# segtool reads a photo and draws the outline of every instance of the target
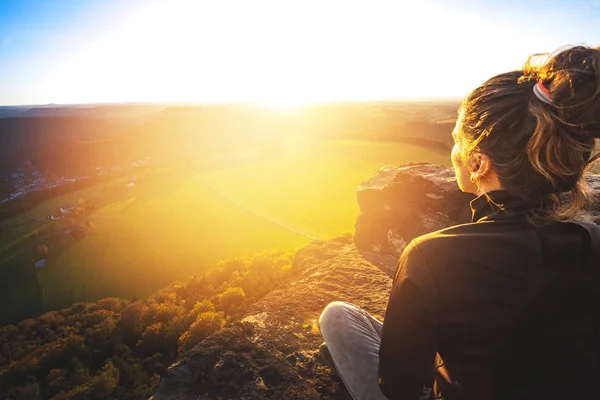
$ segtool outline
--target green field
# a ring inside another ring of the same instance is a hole
[[[52,199],[23,214],[2,222],[0,253],[1,310],[0,323],[68,306],[74,302],[116,296],[128,298],[147,295],[175,280],[197,275],[220,260],[253,254],[265,250],[298,248],[314,238],[329,238],[353,230],[358,208],[355,188],[383,165],[423,161],[448,164],[449,156],[438,151],[405,144],[357,142],[324,142],[310,145],[285,147],[280,150],[241,161],[214,165],[206,163],[163,171],[148,172],[136,177],[134,188],[123,187],[127,179],[99,185]],[[77,204],[79,199],[94,202],[98,208],[71,219],[47,220],[43,217],[67,203]],[[87,226],[86,236],[77,238],[64,235],[50,243],[46,233],[74,222]],[[48,265],[36,272],[33,263],[41,257],[48,257]],[[43,244],[50,245],[47,255],[41,255],[37,247]]]

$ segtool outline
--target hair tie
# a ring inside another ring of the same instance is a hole
[[[550,95],[547,89],[540,80],[533,86],[533,91],[537,98],[543,102],[550,105],[554,105],[554,104]]]

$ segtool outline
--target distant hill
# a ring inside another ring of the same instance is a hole
[[[88,174],[96,168],[126,165],[140,158],[150,157],[161,160],[182,161],[250,145],[286,143],[292,140],[326,140],[353,139],[377,141],[398,141],[449,149],[452,145],[451,134],[458,103],[381,103],[339,103],[306,107],[302,109],[282,111],[246,105],[167,106],[159,105],[42,106],[28,107],[0,107],[0,196],[10,193],[8,174],[14,172],[20,162],[28,161],[38,170],[66,176],[79,176]]]
[[[132,136],[139,139],[138,143],[152,153],[159,149],[163,151],[168,150],[179,156],[195,152],[199,148],[230,148],[260,143],[279,142],[297,138],[315,140],[331,140],[348,139],[397,141],[408,138],[440,143],[448,149],[452,144],[451,133],[459,104],[410,103],[337,103],[309,107],[292,111],[276,111],[255,107],[231,106],[175,107],[166,109],[147,122],[135,128]]]
[[[130,105],[126,104],[122,105],[51,105],[15,106],[0,106],[0,118],[23,117],[74,117],[97,118],[125,118],[132,119],[143,118],[149,115],[154,114],[166,108],[166,105],[154,105],[138,104]]]
[[[123,123],[113,120],[100,120],[77,117],[14,117],[0,119],[0,170],[4,172],[12,171],[15,164],[28,161],[37,166],[40,170],[49,169],[60,174],[82,174],[96,163],[113,161],[115,156],[118,152],[118,143],[114,139],[124,132],[125,127]]]

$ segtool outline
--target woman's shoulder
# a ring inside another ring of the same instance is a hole
[[[585,222],[572,222],[582,227],[589,232],[590,235],[592,240],[592,243],[596,245],[600,245],[600,226],[593,223]]]
[[[600,263],[600,226],[593,223],[579,222],[572,222],[575,224],[585,229],[590,236],[590,244],[592,249],[592,253],[597,263]]]
[[[420,236],[414,239],[414,245],[424,257],[430,260],[454,258],[461,259],[475,253],[484,252],[494,253],[499,249],[505,251],[507,247],[516,249],[537,243],[537,234],[530,224],[522,223],[499,223],[495,221],[484,221],[480,222],[456,225]]]
[[[486,223],[468,223],[449,227],[436,231],[422,235],[413,239],[404,250],[401,257],[405,259],[409,257],[422,259],[431,260],[433,255],[447,254],[451,253],[448,250],[462,247],[461,244],[464,240],[472,240],[476,237],[480,237],[481,232],[488,230],[482,226]]]
[[[464,238],[482,237],[490,235],[495,236],[501,234],[505,234],[509,232],[522,231],[527,230],[527,228],[524,224],[519,226],[515,225],[500,224],[494,221],[482,221],[455,225],[425,234],[414,239],[416,243],[421,245],[426,243],[435,242],[440,242],[449,240],[454,241]]]

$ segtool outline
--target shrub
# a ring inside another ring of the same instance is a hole
[[[165,328],[163,323],[159,322],[152,325],[148,326],[142,334],[140,339],[135,346],[136,353],[142,357],[146,357],[156,353],[165,353]]]
[[[213,303],[208,300],[204,300],[200,302],[196,302],[191,312],[191,313],[196,319],[199,314],[206,312],[210,312],[215,311],[215,308]]]
[[[219,305],[220,309],[228,314],[233,315],[240,313],[244,309],[245,305],[246,299],[245,293],[243,289],[239,287],[230,287],[223,293],[219,297]]]
[[[210,335],[222,329],[225,321],[224,314],[221,312],[205,312],[200,314],[194,323],[190,327],[188,331],[182,335],[179,341],[180,343],[180,349],[186,351]]]
[[[122,300],[119,299],[114,297],[108,297],[110,298],[105,298],[98,301],[98,304],[99,302],[101,308],[108,311],[118,311],[122,308],[121,307]]]

